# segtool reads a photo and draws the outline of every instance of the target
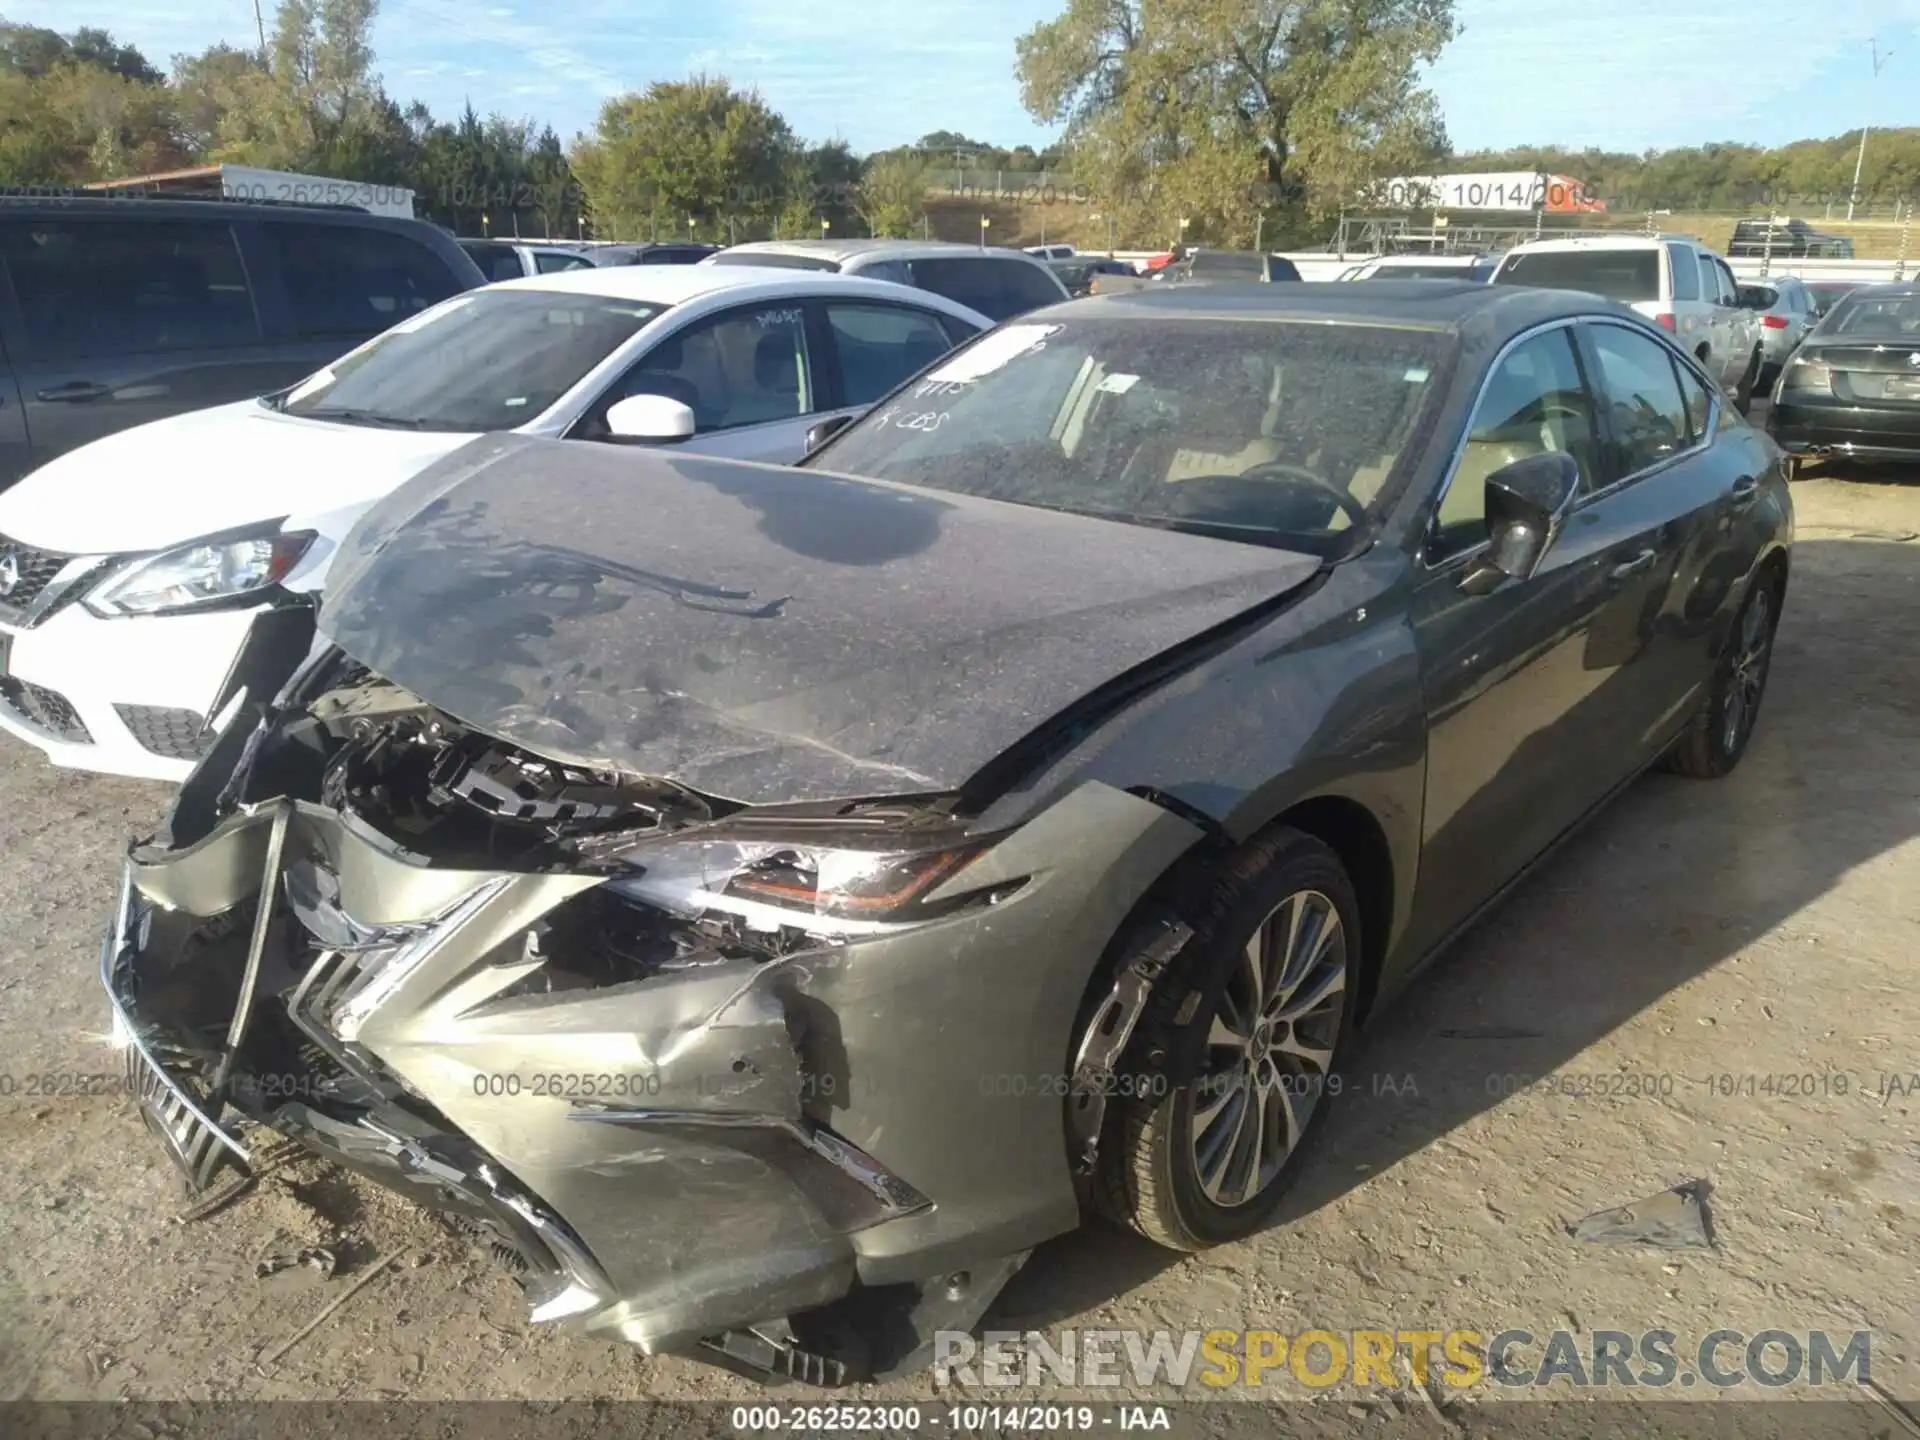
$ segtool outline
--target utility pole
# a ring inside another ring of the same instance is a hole
[[[260,4],[260,0],[254,0],[254,7],[261,54],[263,62],[267,61],[269,53],[264,28],[264,23]]]
[[[1850,192],[1846,219],[1850,221],[1854,218],[1855,205],[1858,199],[1869,125],[1863,122],[1862,131],[1852,188]],[[1891,58],[1891,52],[1884,56],[1877,50],[1877,39],[1870,42],[1872,58],[1872,78],[1876,80],[1886,60]],[[1869,97],[1874,92],[1870,86]]]

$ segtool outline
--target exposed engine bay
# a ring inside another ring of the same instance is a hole
[[[238,725],[184,788],[161,836],[134,848],[104,972],[149,1125],[198,1189],[246,1175],[256,1135],[273,1130],[414,1200],[485,1245],[526,1287],[531,1316],[618,1334],[646,1351],[692,1352],[748,1373],[837,1384],[925,1365],[937,1330],[971,1327],[1037,1242],[1078,1222],[1060,1094],[983,1099],[982,1076],[1061,1067],[1079,983],[1031,962],[1059,932],[1088,923],[1070,887],[1035,885],[1056,838],[976,834],[946,795],[776,807],[742,807],[661,779],[571,766],[480,732],[330,647],[320,648],[243,736]],[[1108,790],[1079,818],[1108,845],[1183,845],[1164,809]],[[992,934],[1005,962],[954,959]],[[983,1156],[1021,1167],[1012,1185]]]

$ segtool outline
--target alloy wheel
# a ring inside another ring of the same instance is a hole
[[[1735,641],[1722,703],[1721,742],[1726,754],[1737,755],[1747,738],[1757,714],[1769,664],[1773,632],[1770,593],[1764,587],[1756,589],[1742,619]]]
[[[1299,1142],[1327,1087],[1344,1013],[1349,961],[1345,932],[1333,900],[1315,889],[1291,893],[1261,922],[1243,949],[1224,988],[1208,1033],[1206,1057],[1196,1082],[1191,1129],[1195,1173],[1206,1199],[1226,1209],[1246,1204],[1267,1189]]]

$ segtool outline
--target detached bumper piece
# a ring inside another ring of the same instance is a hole
[[[15,718],[57,740],[70,743],[91,744],[94,738],[67,698],[58,692],[11,675],[0,676],[0,702]]]
[[[218,739],[217,734],[207,730],[204,717],[193,711],[180,708],[116,704],[114,709],[138,744],[150,752],[165,758],[191,761],[201,759]]]

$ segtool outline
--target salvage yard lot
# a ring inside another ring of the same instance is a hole
[[[1800,537],[1774,671],[1756,742],[1736,776],[1715,785],[1655,775],[1638,784],[1375,1024],[1348,1064],[1343,1094],[1276,1227],[1250,1241],[1186,1259],[1097,1227],[1039,1251],[988,1322],[996,1328],[1278,1329],[1676,1330],[1685,1348],[1714,1329],[1873,1332],[1872,1377],[1902,1398],[1920,1392],[1920,997],[1920,475],[1853,474],[1796,485]],[[0,1297],[0,1399],[765,1398],[755,1386],[712,1369],[526,1327],[517,1288],[464,1243],[379,1193],[312,1168],[291,1171],[212,1219],[182,1225],[166,1162],[120,1094],[44,1094],[45,1080],[113,1074],[96,964],[123,834],[152,825],[163,788],[52,770],[22,744],[0,754]],[[1581,1216],[1698,1177],[1710,1181],[1719,1248],[1670,1252],[1577,1246],[1563,1228]],[[275,1364],[258,1364],[384,1254],[408,1253]],[[258,1280],[257,1258],[323,1244],[340,1260],[333,1280],[298,1269]],[[872,1398],[931,1395],[926,1376],[871,1390]],[[1276,1369],[1265,1394],[1312,1393]]]

